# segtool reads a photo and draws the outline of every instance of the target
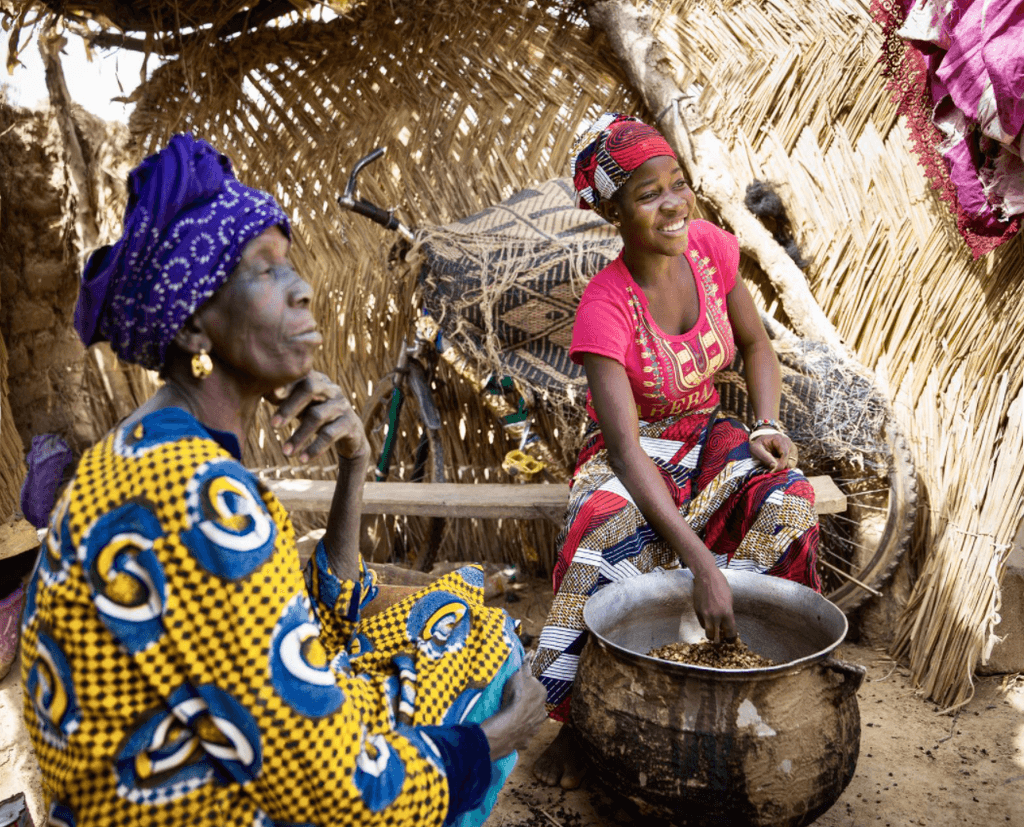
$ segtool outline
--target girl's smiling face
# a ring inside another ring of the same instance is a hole
[[[695,197],[684,177],[678,162],[670,156],[662,155],[650,159],[636,169],[611,200],[602,204],[601,214],[608,220],[618,224],[627,250],[634,254],[653,253],[665,256],[678,256],[686,251],[689,224],[695,205]]]

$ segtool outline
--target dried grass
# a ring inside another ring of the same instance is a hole
[[[861,361],[876,371],[916,449],[917,466],[933,512],[916,540],[924,569],[899,629],[895,650],[908,658],[923,692],[948,707],[969,697],[973,667],[984,654],[999,603],[998,576],[1024,507],[1020,404],[1024,359],[1024,243],[1019,236],[981,261],[972,261],[911,152],[878,64],[882,43],[863,1],[777,3],[752,0],[656,3],[656,32],[673,57],[679,85],[700,84],[702,105],[717,133],[731,142],[734,173],[741,182],[766,178],[779,184],[799,240],[813,261],[807,273],[817,299]],[[321,363],[360,404],[371,380],[391,366],[415,305],[411,281],[385,265],[391,238],[361,219],[340,214],[333,202],[354,160],[377,145],[389,145],[389,157],[361,183],[367,198],[398,210],[412,224],[439,224],[470,214],[527,184],[563,173],[568,144],[580,123],[604,108],[643,113],[597,37],[550,8],[494,0],[444,5],[432,3],[370,4],[342,20],[250,33],[212,49],[191,51],[161,69],[144,89],[132,125],[140,154],[160,146],[174,130],[192,129],[231,155],[246,182],[272,191],[296,217],[295,263],[316,282],[326,341]],[[476,398],[453,376],[442,387],[449,455],[466,480],[483,479],[498,466],[503,450]],[[443,554],[551,565],[553,532],[537,524],[499,525],[452,524]],[[288,466],[273,440],[262,438],[251,458],[257,465]],[[747,261],[742,269],[770,308],[775,297]]]

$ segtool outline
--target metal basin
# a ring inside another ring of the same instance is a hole
[[[679,640],[698,642],[704,635],[692,611],[692,576],[686,570],[647,574],[609,585],[588,600],[583,615],[591,634],[582,654],[570,714],[601,779],[648,812],[682,825],[753,825],[793,827],[810,823],[833,804],[853,776],[859,749],[860,723],[856,694],[865,669],[836,660],[831,654],[847,634],[847,619],[836,606],[804,586],[764,575],[724,570],[733,592],[735,617],[741,638],[752,650],[780,664],[765,669],[719,670],[647,658],[646,651]]]

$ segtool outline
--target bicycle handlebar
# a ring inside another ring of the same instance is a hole
[[[386,147],[379,147],[356,162],[350,174],[343,194],[336,199],[341,208],[358,213],[372,220],[387,229],[397,232],[410,242],[414,239],[413,232],[395,217],[393,210],[385,210],[362,198],[355,199],[354,195],[357,177],[364,167],[383,156],[386,152]]]
[[[394,215],[392,211],[382,209],[369,202],[364,199],[360,199],[351,203],[348,209],[372,220],[389,230],[398,231],[402,224]]]
[[[359,160],[353,168],[351,172],[342,197],[346,199],[351,200],[355,187],[357,177],[364,167],[386,154],[386,147],[381,146],[374,150],[370,153]]]

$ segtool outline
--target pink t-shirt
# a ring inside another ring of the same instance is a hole
[[[686,254],[694,273],[700,308],[696,325],[681,335],[666,335],[649,314],[647,297],[631,276],[620,256],[592,278],[581,298],[574,326],[569,357],[582,364],[584,352],[610,357],[625,366],[640,420],[653,421],[680,413],[712,408],[719,403],[713,381],[714,374],[733,360],[735,345],[725,299],[735,285],[739,259],[738,241],[733,235],[705,221],[695,220],[690,224]],[[596,420],[588,391],[587,406],[589,415]]]

